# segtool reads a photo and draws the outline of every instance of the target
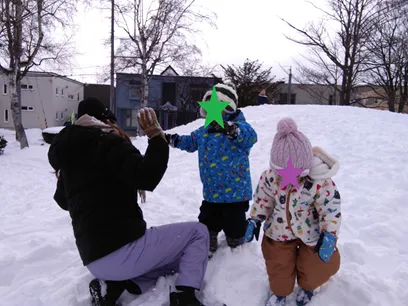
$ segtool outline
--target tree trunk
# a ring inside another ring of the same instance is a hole
[[[395,91],[393,91],[388,94],[388,101],[389,111],[391,112],[395,112],[395,102],[396,96]]]
[[[400,86],[400,98],[398,110],[399,113],[403,113],[405,105],[408,101],[408,65],[406,68],[405,66],[403,77],[403,85],[404,86]],[[402,85],[402,81],[401,84]]]
[[[12,115],[16,136],[16,140],[20,142],[20,147],[21,149],[29,147],[28,140],[22,123],[21,106],[21,96],[18,92],[21,87],[17,76],[17,72],[14,72],[11,80],[9,83],[11,95],[11,103],[10,107]]]

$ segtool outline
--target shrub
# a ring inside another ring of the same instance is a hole
[[[3,137],[5,136],[0,136],[0,156],[3,153],[5,148],[7,144],[7,140]]]

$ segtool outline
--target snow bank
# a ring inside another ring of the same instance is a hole
[[[289,115],[296,120],[300,130],[308,136],[313,144],[320,146],[340,159],[341,169],[335,179],[343,198],[343,223],[340,233],[339,247],[342,257],[342,265],[338,274],[324,287],[309,306],[359,306],[363,305],[408,306],[408,292],[405,287],[408,276],[408,228],[406,224],[408,217],[407,203],[408,191],[408,137],[403,136],[408,126],[408,116],[381,111],[335,106],[266,106],[244,108],[244,114],[256,130],[260,139],[250,154],[252,181],[255,186],[263,169],[268,166],[269,153],[278,120]],[[42,131],[30,130],[28,134],[31,148],[20,151],[13,134],[4,134],[10,142],[4,156],[0,157],[0,214],[1,218],[0,237],[0,293],[2,305],[37,306],[89,306],[88,282],[93,278],[82,265],[76,248],[68,213],[60,209],[52,199],[56,182],[47,160],[48,145],[42,146],[38,140]],[[202,295],[209,306],[215,300],[221,300],[231,306],[263,306],[267,295],[268,283],[260,247],[260,241],[249,244],[233,253],[226,246],[224,234],[220,236],[221,248],[209,263]],[[155,191],[147,194],[147,203],[142,206],[148,226],[184,221],[196,220],[202,199],[202,187],[198,173],[197,153],[192,154],[171,149],[169,167],[161,183]],[[128,295],[122,296],[124,306],[158,306],[168,301],[169,284],[174,287],[174,277],[160,279],[155,289],[135,299]],[[205,120],[201,119],[184,126],[175,128],[173,132],[188,133],[203,124]],[[147,145],[147,137],[139,137],[133,142],[143,153]],[[296,304],[292,295],[288,305]]]

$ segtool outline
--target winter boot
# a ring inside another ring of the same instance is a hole
[[[210,235],[210,246],[209,248],[210,256],[217,251],[218,247],[218,232],[213,231],[209,231]]]
[[[194,291],[184,291],[182,292],[174,292],[170,293],[170,306],[206,306],[200,302],[196,297]]]
[[[131,281],[104,281],[95,279],[90,282],[89,287],[90,292],[92,299],[92,306],[116,306],[116,302],[125,290],[132,294],[141,294],[141,291],[138,285]]]
[[[311,300],[314,295],[314,291],[308,291],[301,288],[300,287],[300,291],[298,293],[296,300],[296,305],[299,306],[303,306],[308,304]]]
[[[286,301],[286,296],[277,296],[272,293],[270,297],[267,301],[265,305],[266,306],[284,306]]]
[[[233,238],[226,236],[228,246],[233,249],[236,248],[241,245],[244,244],[245,240],[245,238],[244,237],[240,238]]]

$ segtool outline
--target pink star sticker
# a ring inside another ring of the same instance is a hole
[[[299,188],[298,179],[297,177],[305,170],[303,169],[294,168],[290,157],[289,159],[286,168],[279,170],[276,171],[282,176],[283,180],[281,187],[282,188],[286,187],[289,184],[291,184],[297,188]]]

